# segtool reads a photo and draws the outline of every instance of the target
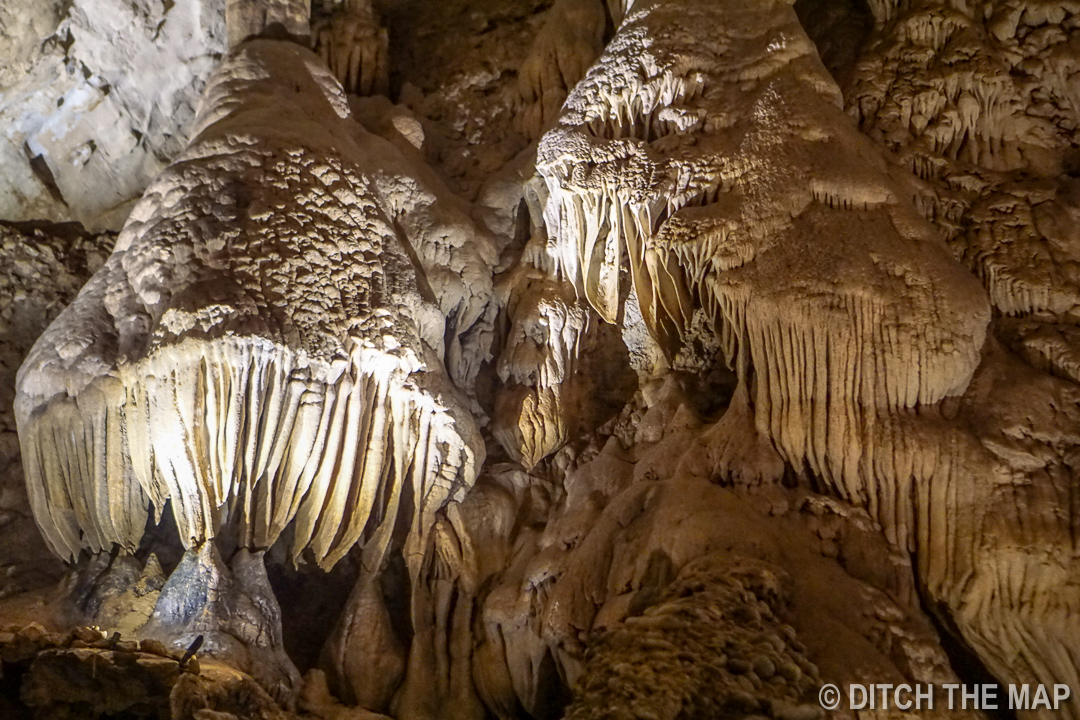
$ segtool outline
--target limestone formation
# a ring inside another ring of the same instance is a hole
[[[302,0],[264,0],[260,2],[251,2],[251,0],[225,0],[225,18],[228,35],[229,46],[233,47],[250,38],[263,35],[270,36],[291,37],[295,39],[305,38],[308,34],[310,19],[309,3]]]
[[[381,27],[369,0],[351,0],[341,6],[334,15],[319,21],[315,27],[313,41],[315,50],[330,68],[344,88],[359,95],[384,95],[388,92],[389,54],[389,42],[386,30]]]
[[[3,579],[0,583],[0,597],[9,597],[58,578],[63,569],[40,541],[25,490],[13,404],[15,397],[15,380],[18,367],[40,334],[73,299],[91,274],[103,264],[111,249],[114,238],[110,235],[90,236],[69,227],[54,226],[35,228],[0,225],[0,265],[10,270],[0,280],[0,545],[5,549],[0,555]]]
[[[238,521],[241,545],[267,549],[295,517],[294,557],[310,546],[317,562],[330,568],[361,536],[385,547],[406,484],[415,493],[417,518],[424,517],[473,478],[483,451],[434,349],[443,345],[443,328],[425,327],[423,245],[445,237],[403,237],[380,207],[377,184],[364,177],[363,132],[343,126],[345,99],[314,61],[297,49],[268,41],[243,47],[219,72],[208,88],[195,141],[173,168],[155,182],[121,235],[113,256],[32,353],[21,374],[19,410],[31,498],[53,550],[70,558],[81,550],[137,549],[150,505],[158,518],[169,500],[184,545],[205,542],[231,520]],[[322,157],[298,150],[305,127],[313,134],[329,134]],[[478,314],[459,296],[462,330],[470,329]],[[290,100],[293,116],[281,131],[272,126],[266,113],[288,113]],[[308,198],[296,215],[279,215],[286,198]],[[308,91],[292,100],[287,77]],[[432,248],[452,264],[453,247]]]
[[[525,275],[514,278],[507,309],[512,325],[498,364],[499,378],[505,385],[496,409],[494,434],[511,455],[530,468],[566,443],[569,438],[571,420],[568,412],[571,383],[581,360],[581,347],[592,322],[588,306],[576,297],[570,288],[551,279],[542,269],[548,261],[536,242],[531,241],[516,272]],[[538,255],[534,261],[527,258],[532,254]]]
[[[1062,706],[1018,708],[1017,718],[1080,718],[1080,560],[1074,499],[1080,446],[1080,291],[1076,9],[1067,2],[1024,0],[797,0],[353,0],[132,4],[123,11],[160,25],[112,33],[111,0],[0,9],[0,35],[20,34],[19,46],[0,46],[0,124],[29,154],[0,173],[0,220],[0,230],[0,525],[0,716],[406,720],[893,717],[892,710],[847,707],[853,683],[934,686],[996,682],[1072,689]],[[155,158],[135,169],[112,141],[143,115],[146,97],[156,98],[140,147]],[[113,125],[76,104],[115,94],[126,103]],[[904,716],[987,718],[981,709],[936,704]],[[827,715],[818,698],[824,684],[839,687],[842,706]],[[60,109],[44,85],[66,62]],[[101,138],[73,152],[72,138]]]
[[[750,10],[713,4],[656,4],[634,7],[596,65],[571,94],[557,127],[541,142],[538,165],[551,194],[545,220],[553,230],[562,274],[575,283],[607,322],[619,321],[623,296],[621,266],[625,257],[643,319],[671,356],[675,354],[697,308],[704,308],[722,338],[728,363],[754,391],[751,398],[757,429],[772,441],[786,462],[810,469],[832,493],[869,508],[891,541],[920,554],[920,574],[933,596],[952,610],[964,636],[1002,676],[1048,683],[1075,675],[1064,649],[1076,643],[1075,612],[1063,586],[1035,582],[1055,606],[1054,634],[1033,642],[1004,641],[994,616],[1027,628],[1027,611],[990,590],[972,590],[970,567],[992,587],[1012,575],[1047,566],[1045,551],[1033,547],[1018,557],[1010,550],[1027,525],[1023,518],[992,532],[971,528],[962,539],[950,540],[953,511],[995,517],[993,495],[966,480],[968,476],[1025,475],[1012,458],[974,459],[990,445],[949,427],[946,443],[930,439],[928,423],[915,421],[907,409],[939,404],[964,393],[980,360],[991,374],[999,356],[983,345],[988,314],[986,300],[960,272],[931,228],[916,215],[909,181],[895,179],[897,172],[838,112],[839,98],[790,10],[780,5]],[[963,486],[947,508],[936,504],[933,487]],[[936,565],[934,550],[944,541],[960,565]],[[711,43],[694,33],[694,27],[729,28]],[[982,566],[975,559],[991,556],[1014,563],[1015,569]],[[1076,560],[1069,556],[1049,562],[1068,577]],[[1004,667],[1005,646],[1019,653]],[[1054,493],[1055,480],[1033,481]],[[910,451],[902,438],[923,437]],[[972,610],[985,601],[995,609]]]
[[[16,221],[79,222],[92,232],[119,230],[132,207],[149,184],[184,147],[201,90],[227,46],[223,0],[176,2],[156,0],[86,0],[33,2],[14,0],[0,10],[0,126],[0,218]]]
[[[761,713],[781,718],[799,715],[815,716],[820,709],[808,703],[801,707],[799,701],[819,683],[817,668],[806,659],[792,629],[779,623],[775,614],[784,603],[783,577],[760,567],[708,567],[708,561],[688,564],[655,605],[621,623],[596,640],[579,686],[579,696],[566,715],[571,720],[608,717],[610,707],[634,706],[639,713],[663,717]],[[647,674],[643,676],[638,663],[646,658]]]
[[[568,93],[584,75],[601,50],[605,25],[604,4],[599,0],[559,0],[552,8],[543,28],[537,36],[522,67],[518,78],[521,108],[520,122],[526,134],[535,139],[555,119]]]

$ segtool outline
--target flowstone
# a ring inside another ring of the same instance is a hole
[[[14,409],[29,500],[11,499],[16,475],[0,479],[0,512],[29,506],[50,550],[70,565],[60,584],[0,601],[0,714],[110,714],[209,719],[441,720],[730,717],[820,719],[819,687],[860,684],[971,685],[984,669],[1002,682],[1080,687],[1075,492],[1080,423],[1076,187],[1071,5],[1010,0],[888,2],[684,0],[447,0],[435,4],[352,0],[231,0],[225,8],[231,48],[208,79],[190,135],[131,212],[110,256],[86,235],[56,243],[30,228],[0,230],[15,280],[0,281],[2,368],[13,368],[59,304],[71,303],[30,350],[18,375]],[[1045,716],[1080,717],[1080,695]],[[34,275],[65,271],[50,291]],[[940,704],[919,717],[956,717]],[[9,432],[0,459],[17,457]]]

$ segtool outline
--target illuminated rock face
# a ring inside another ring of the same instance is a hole
[[[484,284],[469,281],[471,272],[483,276],[485,241],[453,207],[432,209],[434,196],[420,178],[395,176],[402,168],[389,144],[349,124],[346,97],[314,56],[291,44],[257,40],[237,49],[209,82],[191,146],[149,189],[122,232],[112,257],[33,349],[19,376],[19,419],[30,499],[46,538],[57,554],[72,559],[82,550],[137,549],[151,505],[158,516],[169,501],[184,546],[198,545],[232,522],[244,547],[268,549],[294,520],[293,557],[310,547],[317,563],[329,569],[359,540],[365,540],[376,567],[407,492],[412,494],[418,544],[436,509],[471,484],[484,455],[465,397],[453,388],[442,357],[461,353],[460,339],[484,321]],[[446,333],[440,299],[452,303],[455,332]]]
[[[931,226],[920,218],[881,152],[857,132],[841,112],[839,95],[790,9],[781,2],[751,10],[713,4],[650,4],[632,11],[600,60],[572,93],[558,124],[541,142],[537,163],[550,191],[546,215],[563,269],[605,320],[615,322],[620,314],[620,269],[625,257],[643,319],[654,336],[673,353],[699,308],[715,323],[731,367],[753,368],[759,380],[756,399],[771,432],[792,461],[805,459],[818,474],[839,479],[858,461],[858,414],[931,404],[964,390],[979,360],[990,311],[984,295],[948,254]],[[705,49],[694,27],[729,27]]]
[[[559,275],[578,288],[605,321],[622,323],[627,265],[642,318],[656,340],[674,357],[698,312],[714,323],[728,362],[749,390],[752,420],[788,464],[809,469],[830,492],[868,509],[894,544],[917,553],[921,581],[997,675],[1014,681],[1073,682],[1076,672],[1067,651],[1080,637],[1074,601],[1059,579],[1076,574],[1076,554],[1049,551],[1066,546],[1072,516],[1042,527],[1035,542],[1028,517],[1003,517],[997,486],[1053,495],[1066,491],[1069,461],[1055,458],[1073,440],[1045,435],[1051,427],[1076,424],[1062,417],[1000,418],[1013,399],[999,395],[997,413],[990,411],[981,388],[1014,374],[985,332],[990,316],[988,299],[950,254],[935,228],[920,216],[919,185],[902,175],[840,112],[841,98],[786,4],[681,3],[635,3],[608,48],[570,95],[556,125],[540,143],[537,167],[549,190],[545,216]],[[1046,377],[1021,381],[1040,402],[1072,409],[1075,389]],[[1049,454],[1038,479],[1026,461],[1000,450],[995,435],[1046,438],[1022,451]],[[994,283],[995,274],[985,273],[995,305],[1010,313],[1049,307],[1046,300],[1009,301]],[[1023,576],[1022,594],[1049,604],[1038,620],[1001,590]],[[1025,272],[990,228],[980,234],[1010,271]],[[964,426],[976,417],[983,426],[974,434]],[[1043,286],[1062,287],[1042,271]]]
[[[18,376],[16,409],[29,501],[49,548],[76,567],[42,622],[93,624],[122,637],[71,641],[35,630],[0,640],[33,689],[22,703],[52,709],[56,678],[141,662],[177,718],[205,710],[263,717],[274,704],[328,718],[381,713],[396,718],[815,717],[820,684],[976,682],[965,663],[953,668],[939,631],[1004,683],[1070,684],[1075,696],[1054,716],[1080,717],[1078,561],[1073,489],[1080,428],[1073,269],[1075,189],[1066,173],[1077,125],[1069,99],[1071,12],[990,2],[974,7],[873,3],[865,24],[835,20],[841,2],[559,0],[548,8],[516,0],[505,11],[452,3],[397,9],[354,0],[319,5],[305,39],[306,3],[229,3],[231,50],[208,81],[187,148],[157,177],[130,215],[111,256],[32,348]],[[866,36],[830,38],[829,73],[814,46],[822,27],[860,28]],[[237,709],[234,694],[251,678],[252,709]],[[447,37],[477,66],[462,76]],[[208,660],[205,670],[184,668],[187,649]]]

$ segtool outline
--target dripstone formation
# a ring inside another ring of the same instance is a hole
[[[0,537],[20,538],[0,549],[0,716],[9,717],[284,718],[454,720],[892,717],[890,708],[849,709],[851,684],[934,685],[940,702],[907,715],[989,717],[981,707],[947,708],[944,685],[990,683],[1072,688],[1063,704],[1014,708],[1017,718],[1080,718],[1080,505],[1080,314],[1080,196],[1073,177],[1080,144],[1078,10],[1067,3],[816,0],[506,0],[203,0],[131,3],[132,27],[103,30],[107,0],[41,5],[23,0],[0,10],[0,61],[0,118],[22,154],[0,147],[0,258]],[[155,165],[117,157],[126,135]],[[818,690],[835,684],[844,702],[826,714]]]

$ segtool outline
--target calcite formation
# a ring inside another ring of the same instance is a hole
[[[384,95],[388,92],[389,56],[389,39],[386,31],[379,23],[370,0],[348,0],[332,16],[319,20],[314,28],[312,41],[315,50],[330,68],[344,88],[359,95]]]
[[[800,698],[817,683],[817,668],[805,658],[793,629],[778,622],[775,614],[785,601],[784,577],[767,567],[709,567],[709,561],[688,564],[656,604],[599,637],[580,683],[580,696],[567,712],[568,720],[608,717],[609,708],[628,704],[644,714],[666,717],[682,715],[716,716],[765,712],[779,718],[817,714],[814,706],[799,707]],[[638,664],[625,662],[629,658],[647,658],[648,677],[642,678]]]
[[[660,4],[632,12],[593,70],[571,94],[559,124],[540,144],[538,169],[548,185],[547,226],[552,230],[559,275],[575,285],[607,322],[619,321],[627,291],[634,294],[644,322],[669,355],[675,355],[699,308],[715,324],[728,364],[754,383],[759,426],[768,431],[791,462],[805,462],[845,497],[859,499],[865,491],[856,486],[867,416],[936,402],[963,392],[979,360],[989,315],[986,298],[949,255],[931,227],[918,216],[892,166],[841,116],[838,95],[792,13],[782,6],[765,6],[755,12],[689,4],[686,8]],[[732,29],[705,51],[691,29],[719,24]],[[624,257],[633,282],[627,289],[621,269]],[[933,328],[912,318],[934,318]]]
[[[138,713],[146,716],[435,720],[735,717],[805,720],[823,717],[818,689],[838,685],[841,717],[863,716],[845,705],[852,683],[947,685],[999,682],[1072,688],[1059,709],[1021,708],[1018,717],[1080,717],[1080,559],[1074,503],[1080,428],[1077,243],[1075,9],[1068,2],[776,0],[534,0],[421,2],[231,0],[203,23],[227,25],[230,49],[206,80],[187,141],[136,202],[115,241],[53,226],[0,225],[13,280],[0,282],[1,370],[24,360],[15,383],[0,374],[0,401],[12,395],[19,440],[0,447],[0,511],[36,522],[49,548],[70,570],[51,591],[16,592],[55,576],[20,571],[0,605],[0,714]],[[9,15],[39,34],[73,25],[65,7]],[[986,717],[979,708],[934,705],[918,717]],[[39,56],[5,73],[24,95]],[[0,563],[26,566],[30,541],[0,550]],[[28,341],[69,302],[28,352]]]
[[[975,442],[959,426],[916,421],[909,409],[939,405],[965,393],[979,364],[995,375],[996,353],[984,350],[989,304],[911,203],[918,190],[840,115],[840,99],[790,9],[780,4],[746,9],[708,3],[635,4],[597,64],[571,94],[557,126],[541,141],[537,166],[548,185],[547,225],[553,232],[561,275],[578,287],[605,320],[617,323],[622,309],[624,257],[644,321],[669,354],[675,354],[697,307],[705,310],[722,338],[727,362],[750,387],[755,423],[788,463],[808,468],[831,492],[870,509],[891,541],[920,555],[920,572],[933,597],[953,609],[962,632],[1001,676],[1050,682],[1074,677],[1065,649],[1075,643],[1074,611],[1065,608],[1042,616],[1056,631],[1032,643],[1005,640],[997,623],[1003,615],[1032,633],[1028,612],[989,588],[1050,564],[1065,577],[1074,574],[1074,556],[1050,559],[1036,546],[1018,557],[1011,548],[1027,532],[1025,519],[1007,522],[994,512],[994,493],[979,486],[977,476],[1024,477],[1024,466],[996,452],[987,438]],[[998,518],[994,532],[972,527],[956,539],[953,519],[971,514]],[[1051,604],[1070,608],[1067,592],[1059,583],[1035,581]],[[708,41],[693,30],[702,27],[727,29]],[[951,548],[952,562],[942,562],[940,542]],[[1026,478],[1051,492],[1056,482]],[[1004,663],[1005,647],[1020,655]],[[956,492],[941,506],[939,492]],[[972,572],[985,587],[972,588]]]
[[[34,577],[55,575],[62,572],[62,565],[55,563],[46,548],[38,542],[31,510],[24,487],[14,409],[15,381],[18,368],[39,335],[74,298],[90,276],[101,267],[111,250],[114,237],[110,235],[93,236],[78,232],[65,232],[60,228],[34,230],[24,235],[16,226],[0,225],[0,263],[11,271],[0,280],[0,406],[0,521],[0,544],[10,549],[4,561],[4,580],[0,585],[0,598],[15,595],[29,588]]]
[[[1070,98],[1071,45],[1076,23],[1067,4],[1024,7],[1015,3],[977,3],[948,6],[933,3],[899,4],[872,5],[876,26],[846,88],[846,107],[865,133],[885,145],[920,179],[913,192],[918,209],[939,227],[955,256],[982,281],[994,308],[996,336],[1035,368],[1060,378],[1073,379],[1074,243],[1067,219],[1074,211],[1068,167],[1076,130],[1075,107]],[[1055,677],[1074,683],[1076,669],[1065,648],[1076,646],[1075,607],[1062,579],[1076,573],[1076,555],[1059,543],[1074,532],[1074,513],[1059,506],[1054,520],[1035,520],[1050,503],[1016,496],[1069,493],[1073,422],[1058,413],[1071,414],[1073,385],[1031,371],[997,348],[986,348],[982,366],[960,410],[975,421],[978,444],[965,440],[957,471],[994,479],[995,492],[978,491],[989,506],[987,528],[961,531],[969,536],[999,536],[1002,549],[989,553],[981,542],[964,588],[946,580],[928,558],[934,595],[966,610],[955,617],[962,631],[995,674],[1018,680]],[[1037,621],[1027,608],[1029,602],[1041,606]],[[1015,504],[1032,510],[1032,514],[1005,510]],[[1010,393],[990,395],[1008,386]],[[1056,628],[1049,634],[1035,626]]]
[[[30,498],[51,548],[60,556],[138,547],[150,506],[158,520],[169,502],[184,546],[198,545],[234,521],[244,547],[268,548],[294,520],[293,556],[311,548],[315,562],[330,568],[359,540],[368,541],[375,567],[402,506],[414,514],[418,536],[438,506],[470,484],[484,455],[464,399],[454,388],[442,364],[484,315],[475,302],[476,283],[456,290],[437,275],[446,268],[459,269],[458,283],[484,265],[482,244],[461,227],[447,229],[446,209],[426,214],[424,230],[408,238],[421,194],[400,194],[397,177],[380,171],[372,156],[390,149],[349,124],[346,99],[315,57],[290,44],[257,41],[240,47],[210,81],[191,147],[151,188],[130,218],[110,260],[34,348],[20,375],[18,410]],[[455,331],[448,336],[433,288],[453,294]],[[320,153],[303,138],[322,137]]]
[[[557,0],[542,29],[535,39],[518,77],[520,100],[520,124],[529,137],[538,137],[557,116],[568,93],[581,79],[602,49],[606,17],[602,0]]]

